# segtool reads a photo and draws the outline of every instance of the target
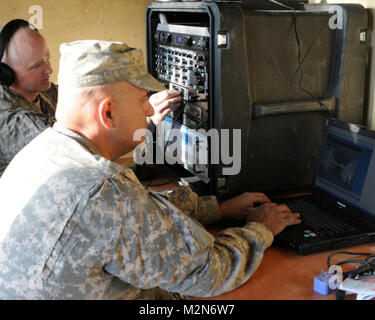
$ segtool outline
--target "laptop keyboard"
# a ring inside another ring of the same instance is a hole
[[[327,209],[323,210],[314,204],[310,202],[299,199],[295,199],[284,202],[291,210],[291,211],[300,213],[302,223],[304,223],[308,229],[306,233],[309,237],[322,236],[330,236],[349,232],[355,230],[355,228],[340,220],[331,215],[327,214]]]

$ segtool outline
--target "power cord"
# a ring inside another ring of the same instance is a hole
[[[329,269],[333,266],[341,266],[347,264],[357,264],[354,269],[345,272],[341,272],[342,277],[341,281],[345,280],[346,278],[350,278],[356,280],[362,279],[367,277],[371,277],[375,276],[375,254],[370,253],[352,252],[343,251],[339,251],[333,253],[328,256],[327,261],[327,265]],[[338,262],[332,265],[331,262],[332,258],[338,255],[350,255],[355,257],[352,259],[346,259]],[[337,288],[335,289],[336,300],[345,300],[346,293],[347,292],[341,289]],[[358,258],[362,256],[362,260]]]
[[[347,278],[358,279],[368,276],[375,275],[375,254],[369,253],[351,252],[343,251],[339,251],[333,253],[328,256],[327,261],[328,268],[332,267],[331,263],[331,259],[335,256],[340,255],[351,255],[357,257],[364,257],[361,259],[348,259],[340,261],[334,264],[335,265],[339,266],[350,263],[354,264],[358,264],[354,269],[342,273],[343,279]]]
[[[275,0],[267,0],[270,2],[280,6],[288,9],[292,11],[293,13],[292,17],[293,21],[295,35],[298,48],[298,67],[296,71],[296,74],[300,69],[300,77],[298,85],[298,88],[302,91],[308,95],[314,100],[318,102],[320,106],[326,108],[328,111],[328,107],[311,93],[302,87],[302,81],[303,77],[301,59],[301,47],[297,29],[296,14],[295,9],[291,7],[279,2]],[[292,78],[293,80],[294,76],[294,74]]]
[[[148,188],[153,187],[157,187],[167,185],[171,183],[171,182],[175,182],[176,180],[176,178],[174,177],[170,177],[170,179],[165,182],[157,184],[151,184],[154,179],[150,179],[145,187],[146,190],[148,190]]]
[[[147,184],[145,188],[146,190],[150,187],[157,187],[167,185],[172,182],[177,181],[175,180],[177,179],[173,178],[171,179],[166,182],[158,184],[152,184],[150,183],[154,180],[150,180],[148,184]]]

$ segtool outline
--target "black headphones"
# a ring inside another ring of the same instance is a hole
[[[10,21],[5,25],[1,31],[0,36],[0,84],[9,87],[15,80],[15,74],[13,70],[10,66],[5,63],[1,62],[6,48],[9,43],[11,38],[16,31],[22,28],[28,27],[34,29],[32,30],[39,31],[27,21],[22,19],[15,19]]]

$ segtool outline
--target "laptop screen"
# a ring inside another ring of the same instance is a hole
[[[348,204],[361,210],[362,211],[375,216],[375,198],[374,194],[375,186],[375,132],[359,126],[333,119],[328,119],[324,135],[322,149],[315,179],[315,186],[331,194],[342,201],[342,205]]]

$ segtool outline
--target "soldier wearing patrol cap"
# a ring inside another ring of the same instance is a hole
[[[187,187],[179,189],[172,193],[162,194],[146,191],[131,171],[111,161],[134,148],[133,135],[135,131],[146,127],[146,118],[154,113],[147,98],[148,91],[163,90],[162,86],[146,71],[141,50],[130,48],[125,43],[88,40],[62,44],[59,77],[59,99],[56,112],[57,121],[52,128],[47,129],[16,155],[0,180],[1,204],[7,213],[0,215],[0,299],[175,299],[177,294],[199,296],[215,296],[234,289],[246,281],[253,273],[261,261],[264,250],[272,243],[273,236],[287,226],[299,222],[298,215],[292,214],[287,207],[274,204],[263,194],[247,193],[219,204],[212,196],[199,197]],[[207,232],[199,221],[209,223],[219,220],[226,215],[246,219],[242,228],[229,228],[214,236]],[[254,208],[255,201],[264,204]]]

